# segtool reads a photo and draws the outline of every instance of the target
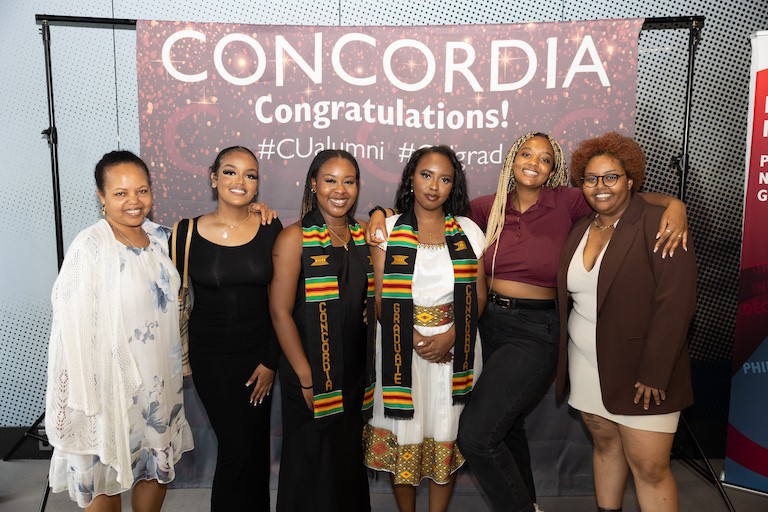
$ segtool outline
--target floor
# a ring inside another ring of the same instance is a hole
[[[38,510],[46,483],[48,460],[11,460],[6,462],[0,460],[0,512],[33,512]],[[728,509],[718,493],[716,486],[712,485],[685,464],[675,460],[672,464],[680,491],[681,511],[710,512],[728,511]],[[209,489],[169,490],[163,509],[164,512],[209,512]],[[541,497],[539,505],[545,512],[593,512],[595,508],[593,496],[573,497]],[[725,488],[734,508],[737,512],[768,512],[768,496],[732,488]],[[450,508],[450,512],[490,512],[479,494],[465,492],[454,496]],[[371,494],[372,512],[397,511],[392,493],[385,491],[376,491]],[[50,495],[45,511],[51,512],[79,510],[64,493]],[[638,512],[638,508],[632,488],[626,494],[624,512]],[[427,510],[426,493],[419,493],[417,510]],[[722,466],[722,460],[713,460],[712,464],[718,472]],[[124,511],[130,511],[129,501],[124,499]],[[274,490],[272,500],[274,508]]]

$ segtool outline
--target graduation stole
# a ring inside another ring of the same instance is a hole
[[[418,243],[418,229],[416,217],[412,209],[400,216],[391,232],[388,240],[384,271],[381,304],[382,348],[382,386],[385,416],[398,419],[411,419],[413,414],[411,363],[412,363],[414,310],[412,296],[412,281]],[[473,387],[474,345],[477,332],[478,309],[477,302],[477,259],[467,237],[453,216],[449,214],[445,217],[445,238],[453,264],[454,282],[454,321],[456,337],[454,348],[452,394],[454,404],[466,402]]]
[[[307,356],[312,370],[315,420],[343,412],[342,382],[343,378],[343,345],[341,323],[341,309],[338,278],[340,264],[331,252],[332,243],[328,229],[319,210],[315,209],[302,218],[302,261],[307,319],[306,338]],[[362,228],[353,219],[349,227],[354,242],[350,248],[350,257],[361,257],[367,274],[366,306],[368,318],[367,337],[366,391],[363,406],[364,415],[369,416],[372,412],[375,371],[374,360],[369,354],[374,354],[375,332],[375,312],[373,266]]]

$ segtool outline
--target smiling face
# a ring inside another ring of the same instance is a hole
[[[98,197],[105,209],[105,216],[109,222],[121,229],[139,228],[144,219],[150,212],[153,205],[153,198],[149,180],[145,170],[133,163],[120,163],[106,168],[103,177],[103,190],[97,190]]]
[[[539,188],[545,184],[549,178],[552,172],[554,163],[554,151],[551,144],[545,137],[535,136],[528,140],[521,146],[516,155],[513,164],[513,171],[517,188],[526,188],[535,189]]]
[[[443,205],[448,199],[453,188],[454,178],[454,169],[450,160],[445,155],[435,152],[424,154],[418,161],[412,177],[412,184],[415,203],[413,208],[433,211],[437,209],[442,209]]]
[[[354,166],[349,160],[339,157],[335,157],[326,161],[318,170],[316,177],[311,179],[311,186],[316,192],[317,206],[328,223],[336,225],[343,223],[342,219],[346,217],[354,206],[358,196],[357,172]]]
[[[211,172],[212,186],[218,190],[218,201],[235,206],[241,206],[249,204],[254,198],[258,192],[259,165],[255,158],[247,152],[238,150],[232,150],[221,157],[217,170]]]
[[[606,186],[602,179],[598,180],[597,185],[593,188],[589,188],[582,183],[582,191],[587,202],[598,214],[611,218],[618,218],[628,205],[630,200],[633,180],[629,179],[619,160],[609,155],[599,155],[589,159],[584,172],[585,177],[593,176],[598,177],[614,174],[619,176],[618,181],[611,187]]]

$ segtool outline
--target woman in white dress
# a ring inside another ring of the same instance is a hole
[[[364,430],[365,460],[369,468],[390,473],[399,510],[414,510],[417,486],[423,478],[429,479],[430,511],[447,510],[455,480],[455,471],[465,462],[456,444],[459,417],[481,368],[482,360],[476,323],[485,306],[486,290],[482,261],[484,235],[475,223],[464,216],[469,210],[465,172],[454,152],[445,145],[416,150],[405,167],[396,197],[397,210],[404,213],[387,219],[388,241],[372,251],[377,307],[380,319],[377,338],[376,361],[377,370],[373,417]]]
[[[153,205],[149,172],[141,158],[125,150],[106,154],[96,166],[95,179],[104,218],[78,234],[69,248],[52,293],[53,318],[49,349],[48,380],[45,423],[47,435],[54,449],[50,469],[50,485],[54,492],[68,491],[72,500],[89,511],[120,511],[120,493],[132,489],[132,509],[137,512],[160,511],[168,483],[175,478],[174,466],[183,453],[193,448],[192,436],[183,409],[181,359],[177,297],[181,279],[168,256],[168,230],[146,219]]]
[[[560,396],[570,387],[569,404],[580,412],[594,442],[593,463],[598,511],[621,511],[624,491],[629,473],[633,476],[641,511],[678,511],[678,498],[676,484],[669,465],[670,452],[681,409],[693,403],[686,335],[696,304],[696,267],[692,247],[666,258],[653,252],[662,209],[647,203],[636,192],[644,180],[645,160],[641,148],[634,140],[615,132],[582,142],[573,154],[571,175],[595,213],[576,222],[566,242],[558,274],[558,287],[561,323],[567,318],[568,330],[562,332],[557,381]],[[569,296],[573,305],[568,315]]]

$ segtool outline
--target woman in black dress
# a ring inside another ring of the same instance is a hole
[[[372,397],[372,374],[373,314],[373,280],[372,267],[361,224],[350,216],[358,196],[359,168],[353,156],[345,151],[326,150],[319,153],[311,164],[306,181],[300,221],[284,229],[275,243],[273,254],[274,276],[271,285],[270,311],[283,354],[279,362],[283,418],[283,442],[277,504],[277,511],[358,512],[370,510],[367,477],[363,464],[362,442],[363,408],[372,404],[363,397]],[[368,327],[364,320],[365,310],[372,323]]]
[[[278,220],[262,226],[261,215],[248,209],[258,190],[259,165],[255,155],[246,148],[237,146],[221,150],[210,169],[211,184],[218,194],[217,210],[195,219],[189,256],[189,276],[194,294],[194,305],[189,323],[189,354],[195,387],[205,408],[218,441],[217,463],[212,487],[211,508],[212,512],[238,510],[247,504],[249,510],[269,511],[270,450],[269,441],[271,394],[279,350],[269,314],[268,289],[272,274],[271,248],[282,226]],[[177,250],[183,250],[188,222],[181,221],[178,232]]]

